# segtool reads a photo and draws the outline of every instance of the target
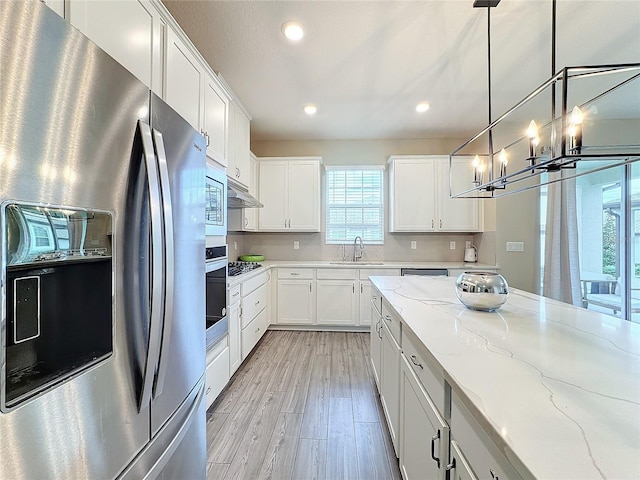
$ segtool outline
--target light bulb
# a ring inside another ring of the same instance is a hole
[[[303,38],[304,34],[304,31],[301,25],[297,23],[292,21],[288,21],[282,25],[282,31],[285,36],[290,40],[296,42]]]
[[[504,149],[501,149],[500,153],[499,154],[499,159],[501,163],[501,164],[506,165],[508,164],[508,160],[506,152]]]
[[[314,115],[317,111],[317,107],[314,105],[310,104],[304,106],[304,112],[308,115]]]
[[[423,113],[429,110],[430,106],[428,103],[423,102],[416,105],[416,112],[421,113]]]
[[[527,134],[529,138],[533,140],[538,138],[538,128],[534,120],[532,120],[527,130]]]
[[[578,106],[574,106],[571,113],[571,122],[573,125],[577,125],[582,124],[583,119],[583,115],[582,112]]]
[[[480,165],[480,160],[478,155],[475,155],[475,156],[472,162],[472,166],[476,168]]]

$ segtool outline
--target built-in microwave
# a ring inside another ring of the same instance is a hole
[[[207,236],[225,236],[227,233],[227,179],[225,171],[217,168],[207,163],[206,183],[205,216],[205,232]]]

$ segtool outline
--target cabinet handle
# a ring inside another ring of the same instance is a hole
[[[375,302],[377,300],[377,296],[375,295],[373,295],[372,298]]]
[[[258,333],[260,330],[260,328],[257,328],[254,333]]]
[[[417,358],[416,355],[411,355],[411,357],[410,358],[413,364],[421,368],[421,369],[425,369],[424,368],[422,364],[417,362]]]
[[[352,292],[355,293],[355,286],[356,285],[352,284]]]
[[[298,276],[301,274],[298,272],[290,272],[290,275],[294,276]]]
[[[440,462],[439,458],[435,456],[435,441],[439,439],[440,437],[440,430],[438,430],[436,435],[434,435],[431,439],[431,458],[437,463],[437,467],[440,468]]]
[[[440,219],[439,223],[439,227],[442,228],[442,220]]]
[[[309,291],[312,292],[312,285],[313,284],[309,283]]]
[[[490,470],[491,478],[495,480],[499,480],[499,478],[497,474],[495,474],[495,473],[491,468]]]
[[[362,295],[363,291],[363,286],[361,283],[360,288],[360,292]]]
[[[430,223],[432,223],[432,227],[431,227],[433,230],[434,226],[434,221],[432,218],[432,222]]]
[[[255,306],[259,305],[260,301],[257,301],[255,304]]]
[[[211,389],[211,387],[208,387],[206,390],[205,395],[208,395],[210,393]]]
[[[455,463],[455,459],[456,458],[452,459],[451,463],[450,463],[445,467],[446,471],[448,471],[455,470],[456,466],[455,467],[456,461]]]
[[[237,292],[233,294],[232,297],[236,297],[240,295],[240,294],[241,293]]]
[[[393,321],[392,320],[392,319],[389,315],[385,315],[384,317],[386,321],[387,320],[389,322]]]
[[[246,228],[248,225],[248,219],[246,216],[244,220],[245,226]]]
[[[379,338],[382,339],[382,332],[381,334],[382,329],[382,325],[381,321],[377,321],[379,322],[376,324],[380,326],[377,329]]]

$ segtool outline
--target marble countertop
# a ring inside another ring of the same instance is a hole
[[[469,310],[459,302],[455,294],[454,277],[395,277],[371,276],[371,280],[403,320],[403,328],[408,328],[418,337],[440,365],[454,395],[459,396],[501,450],[508,451],[534,476],[541,479],[585,479],[589,478],[640,479],[640,325],[545,298],[512,288],[508,300],[496,313]]]

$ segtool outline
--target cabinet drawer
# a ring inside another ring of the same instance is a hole
[[[400,320],[397,315],[392,309],[390,305],[383,298],[382,305],[382,317],[385,324],[388,328],[397,343],[401,345],[401,333]]]
[[[318,269],[316,273],[317,279],[321,279],[352,280],[356,280],[358,271],[355,269]]]
[[[367,280],[369,276],[400,276],[401,272],[399,269],[367,268],[363,269],[360,269],[359,274],[359,280]]]
[[[246,327],[242,329],[241,335],[242,351],[242,359],[244,360],[255,346],[265,332],[266,330],[266,310],[262,310]]]
[[[461,398],[452,392],[450,429],[452,440],[456,441],[460,450],[477,478],[502,479],[519,479],[523,478],[513,465],[509,461],[505,455],[493,441],[489,435],[463,403]]]
[[[229,348],[225,343],[222,350],[209,362],[207,364],[205,378],[205,386],[206,408],[208,409],[226,385],[230,378],[229,369]],[[209,353],[207,356],[207,360],[209,360]]]
[[[428,393],[431,399],[439,411],[440,415],[444,416],[445,408],[445,383],[443,373],[437,366],[425,348],[413,333],[404,328],[402,331],[402,345],[403,353],[408,363],[418,378],[422,386]]]
[[[239,284],[228,289],[228,304],[229,306],[234,304],[240,301],[241,297],[241,289]]]
[[[313,279],[314,271],[313,269],[295,268],[279,268],[278,271],[278,279],[283,279],[287,278],[296,279]]]
[[[266,272],[262,272],[255,276],[248,279],[241,284],[241,293],[243,297],[245,297],[252,292],[262,285],[266,283],[268,279],[268,276]]]
[[[256,290],[252,292],[242,300],[242,311],[241,328],[245,328],[261,311],[265,309],[267,302],[267,288],[264,284]]]

